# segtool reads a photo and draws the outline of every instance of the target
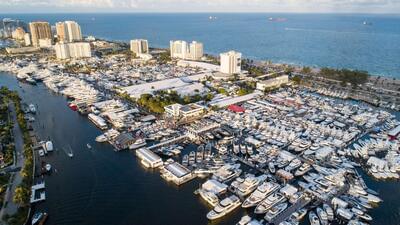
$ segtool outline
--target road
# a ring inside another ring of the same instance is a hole
[[[23,179],[19,171],[20,169],[14,170],[11,174],[10,182],[6,191],[3,205],[0,211],[0,218],[3,218],[3,215],[12,215],[16,213],[20,205],[13,203],[13,195],[15,191],[19,184],[21,184]],[[24,144],[22,132],[18,123],[14,104],[9,104],[9,108],[11,113],[11,118],[13,121],[14,126],[13,129],[14,138],[15,146],[15,151],[16,155],[14,163],[11,167],[14,168],[22,168],[25,162],[25,159],[23,155],[23,148]],[[1,224],[5,224],[4,221],[1,221]]]

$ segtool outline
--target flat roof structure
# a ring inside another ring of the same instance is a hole
[[[241,96],[233,97],[229,97],[221,99],[218,99],[211,101],[210,105],[214,106],[223,107],[225,107],[234,104],[247,101],[252,99],[260,95],[261,93],[256,91],[250,94],[245,95]]]
[[[181,178],[191,173],[191,171],[185,167],[180,164],[176,162],[170,164],[166,166],[165,165],[165,169],[175,176],[175,177],[180,178]]]
[[[154,92],[155,91],[185,87],[189,87],[190,88],[192,84],[192,82],[198,81],[205,78],[207,76],[206,72],[201,74],[193,75],[191,76],[181,77],[169,79],[158,81],[140,84],[127,87],[123,88],[122,89],[123,92],[127,92],[131,97],[138,98],[143,94],[150,94]]]

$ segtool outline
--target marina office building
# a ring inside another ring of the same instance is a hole
[[[276,77],[274,77],[270,75],[266,75],[265,80],[258,81],[256,85],[256,89],[263,91],[267,88],[271,88],[280,87],[281,85],[288,84],[289,82],[289,77],[288,75],[284,75]]]
[[[205,109],[204,107],[198,104],[194,103],[183,105],[182,105],[178,103],[170,105],[164,107],[165,111],[166,114],[171,117],[176,118],[180,118],[184,119],[189,118],[193,118],[199,116],[203,114]]]

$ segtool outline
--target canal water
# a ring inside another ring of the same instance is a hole
[[[35,205],[35,211],[47,211],[50,216],[46,224],[52,225],[174,225],[235,224],[245,214],[245,210],[239,209],[218,221],[210,222],[206,219],[206,215],[210,208],[197,196],[192,193],[203,182],[197,179],[178,187],[165,181],[160,177],[159,172],[146,169],[141,166],[133,152],[129,151],[115,152],[110,145],[95,142],[95,137],[102,133],[87,118],[69,109],[65,98],[50,92],[46,87],[41,84],[34,86],[18,82],[14,76],[0,72],[0,85],[18,91],[24,103],[34,103],[37,107],[37,113],[34,125],[37,134],[41,140],[52,140],[56,150],[43,159],[54,167],[52,175],[44,177],[46,184],[46,201]],[[400,187],[399,182],[392,181],[386,182],[377,182],[365,176],[368,186],[380,192],[380,196],[384,201],[379,207],[370,212],[374,219],[373,225],[400,225]],[[67,154],[71,148],[75,157],[69,158]],[[92,149],[86,147],[87,142],[91,145]]]

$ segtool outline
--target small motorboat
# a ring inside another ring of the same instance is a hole
[[[50,164],[46,164],[45,167],[46,171],[49,172],[51,171],[51,167],[52,168]]]
[[[92,147],[88,142],[86,145],[88,149],[91,149]]]
[[[43,218],[44,214],[45,213],[39,212],[37,213],[36,213],[33,215],[31,224],[33,225],[38,224],[39,221]]]

